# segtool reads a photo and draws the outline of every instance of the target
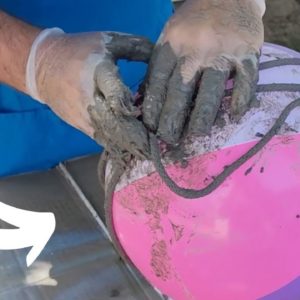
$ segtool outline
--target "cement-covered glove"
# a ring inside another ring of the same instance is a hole
[[[109,149],[119,151],[125,150],[141,158],[147,156],[148,150],[147,133],[142,123],[135,118],[140,114],[134,105],[130,91],[121,81],[116,64],[118,58],[145,62],[149,60],[153,47],[149,41],[141,37],[111,32],[99,32],[72,34],[66,34],[58,28],[43,30],[33,43],[28,60],[26,74],[26,84],[28,92],[32,97],[46,104],[65,121],[84,132]]]
[[[177,144],[184,130],[188,134],[205,135],[209,133],[214,122],[224,94],[225,84],[231,73],[234,75],[234,87],[231,106],[231,116],[237,120],[247,109],[254,95],[258,76],[258,59],[264,36],[262,19],[265,9],[264,0],[187,0],[168,22],[154,50],[150,63],[145,88],[145,96],[143,104],[143,120],[147,127],[158,134],[164,141],[170,144]]]

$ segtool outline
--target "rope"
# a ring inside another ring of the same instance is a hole
[[[186,189],[178,186],[171,178],[167,173],[162,163],[160,156],[160,152],[158,142],[156,137],[152,134],[150,134],[150,145],[151,149],[152,161],[154,165],[157,172],[160,176],[164,182],[173,192],[182,197],[189,199],[193,199],[203,197],[211,193],[217,189],[230,175],[251,158],[256,154],[274,137],[285,121],[289,115],[296,107],[300,107],[300,98],[290,103],[288,106],[287,105],[272,127],[263,138],[248,151],[238,159],[228,166],[226,166],[222,172],[217,176],[213,180],[208,186],[202,189],[198,190],[190,189]]]
[[[300,84],[279,84],[276,83],[272,84],[261,84],[257,86],[257,90],[256,91],[257,93],[272,92],[300,92]],[[229,89],[227,89],[224,96],[227,97],[232,95],[233,88]]]
[[[273,84],[264,84],[258,85],[257,91],[258,93],[263,92],[300,92],[300,84],[279,84],[275,83]]]

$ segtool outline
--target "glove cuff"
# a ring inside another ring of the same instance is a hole
[[[51,28],[41,31],[34,41],[31,47],[27,62],[26,69],[26,89],[28,94],[33,98],[38,101],[42,103],[44,103],[44,101],[40,99],[37,87],[36,80],[36,56],[37,50],[42,43],[47,38],[50,36],[59,35],[63,34],[65,32],[61,29],[56,27],[55,28]]]

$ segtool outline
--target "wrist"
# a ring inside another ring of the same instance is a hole
[[[0,32],[1,30],[0,39],[0,81],[26,93],[26,65],[32,43],[41,30],[12,17],[0,11]]]
[[[47,59],[53,57],[50,52],[57,39],[59,37],[65,33],[61,29],[57,28],[52,28],[50,29],[46,29],[42,31],[37,35],[32,44],[30,50],[27,61],[26,68],[26,92],[33,98],[39,101],[44,103],[46,101],[41,98],[38,87],[39,83],[38,77],[46,79],[41,82],[47,81],[46,76],[43,72],[47,72],[47,68],[41,66],[47,65]]]

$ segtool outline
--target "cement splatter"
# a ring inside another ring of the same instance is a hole
[[[132,200],[130,196],[126,197],[122,197],[120,200],[120,203],[122,207],[129,211],[132,214],[137,215],[137,212],[135,208],[135,205]]]
[[[159,187],[163,184],[161,179],[157,176],[152,176],[151,179],[146,182],[144,181],[138,183],[136,187],[142,207],[144,208],[145,213],[155,220],[157,224],[154,229],[157,228],[160,223],[160,218],[161,214],[167,215],[169,207],[169,200],[159,196],[156,192]],[[157,188],[153,191],[153,187]]]
[[[247,176],[252,172],[253,168],[253,166],[251,167],[246,170],[244,175]]]
[[[171,222],[172,229],[174,233],[174,235],[175,241],[179,241],[182,238],[184,230],[184,226],[180,225],[175,225],[175,224]]]
[[[170,258],[167,251],[167,245],[165,241],[161,240],[154,243],[151,248],[151,265],[156,276],[160,278],[164,281],[165,281],[171,277],[171,271]]]

